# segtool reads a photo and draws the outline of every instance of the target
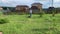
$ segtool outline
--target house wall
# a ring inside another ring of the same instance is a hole
[[[40,10],[32,10],[32,13],[35,14],[39,14],[40,12]]]
[[[23,13],[28,13],[29,9],[29,7],[27,6],[17,6],[16,9],[16,13],[25,14]]]
[[[42,5],[38,4],[32,4],[32,7],[36,7],[37,8],[33,8],[32,11],[32,12],[37,14],[41,12],[42,12]]]

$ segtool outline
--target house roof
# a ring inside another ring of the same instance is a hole
[[[33,3],[32,5],[36,4],[37,5],[43,5],[40,3]]]
[[[26,5],[18,5],[15,7],[29,7]]]

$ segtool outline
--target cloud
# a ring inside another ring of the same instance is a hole
[[[0,0],[0,6],[11,6],[22,5],[26,5],[31,6],[31,4],[35,2],[39,2],[43,4],[43,8],[49,8],[47,7],[51,6],[51,0]],[[60,6],[59,3],[60,5],[60,0],[54,0],[54,7],[60,7]]]
[[[60,2],[60,0],[54,0],[54,2]]]

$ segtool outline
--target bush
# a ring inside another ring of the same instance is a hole
[[[6,19],[0,19],[0,24],[8,23],[9,21]]]

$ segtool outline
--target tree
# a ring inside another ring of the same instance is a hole
[[[52,15],[54,18],[55,14],[55,9],[56,8],[52,7]]]
[[[7,10],[7,7],[3,7],[2,6],[3,10]]]
[[[43,13],[41,8],[40,11],[40,17],[42,17]]]

